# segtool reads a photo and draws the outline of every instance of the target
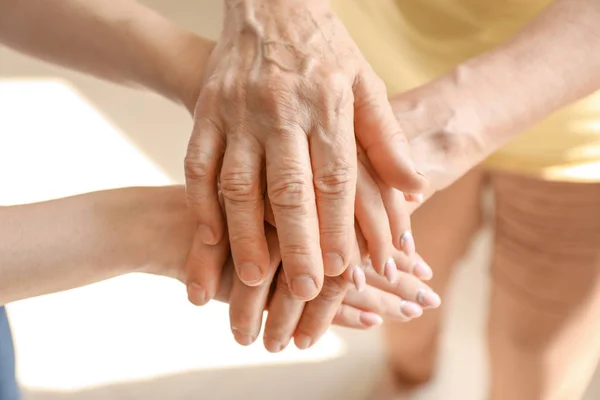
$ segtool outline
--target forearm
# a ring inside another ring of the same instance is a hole
[[[203,66],[212,49],[212,44],[180,28],[148,8],[134,1],[126,0],[115,1],[93,0],[30,0],[24,1],[0,0],[0,42],[23,52],[42,59],[119,83],[147,88],[176,101],[184,103],[188,108],[193,107],[193,95],[199,91],[195,86],[200,84],[200,79],[188,80],[189,76],[201,76],[202,70],[186,70]]]
[[[175,265],[183,265],[195,226],[186,209],[183,189],[179,187],[165,188],[136,188],[99,192],[34,204],[0,208],[0,304],[35,296],[82,286],[130,272],[170,272],[178,278]]]
[[[600,88],[600,23],[600,2],[593,0],[558,0],[511,41],[489,52],[468,61],[440,79],[391,100],[397,117],[416,151],[415,156],[417,164],[425,174],[431,177],[434,188],[445,187],[531,125],[558,109]]]

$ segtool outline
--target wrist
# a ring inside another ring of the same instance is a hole
[[[394,113],[402,131],[408,139],[410,152],[417,169],[429,178],[431,189],[438,190],[445,188],[486,157],[487,153],[482,134],[482,126],[477,109],[468,95],[468,91],[449,74],[428,84],[394,97],[390,101]]]
[[[166,80],[165,86],[168,90],[163,95],[186,107],[190,114],[193,114],[195,107],[202,85],[207,62],[214,47],[214,42],[208,40],[187,32],[182,32],[170,50],[173,53],[168,57],[164,58],[166,62],[161,73],[161,77]]]
[[[130,188],[112,191],[112,201],[108,202],[108,217],[117,228],[120,236],[123,240],[123,252],[128,254],[129,272],[141,272],[172,277],[181,280],[185,261],[191,245],[196,226],[195,219],[186,206],[185,197],[185,189],[181,186]]]

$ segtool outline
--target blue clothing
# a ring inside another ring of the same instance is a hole
[[[0,400],[19,400],[21,397],[15,374],[15,359],[12,336],[5,308],[0,306]]]

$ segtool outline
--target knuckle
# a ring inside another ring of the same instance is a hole
[[[352,84],[346,75],[340,71],[328,71],[322,75],[320,84],[317,90],[318,107],[322,110],[324,110],[335,115],[340,115],[342,112],[353,100]]]
[[[280,244],[281,254],[284,260],[292,258],[297,259],[309,259],[313,253],[310,248],[307,244],[290,243],[286,244]]]
[[[204,183],[208,182],[214,179],[211,173],[211,158],[209,154],[199,149],[195,148],[195,146],[189,146],[184,162],[184,169],[186,178],[193,181],[193,182]]]
[[[268,182],[268,193],[271,204],[274,208],[283,209],[288,208],[297,211],[301,211],[306,208],[310,199],[311,184],[303,172],[290,170],[285,173],[281,174]]]
[[[253,80],[249,82],[248,95],[251,100],[252,107],[264,112],[272,117],[274,121],[269,121],[271,123],[280,119],[285,122],[288,119],[293,120],[293,116],[297,114],[300,99],[295,94],[294,84],[289,81],[278,76],[270,75],[261,79]]]
[[[332,162],[325,166],[315,171],[314,180],[314,186],[318,195],[336,198],[354,197],[356,182],[356,175],[354,166],[347,162],[340,160],[336,162]]]
[[[223,197],[228,200],[234,202],[247,202],[252,199],[259,200],[261,196],[260,182],[255,177],[254,173],[245,169],[230,169],[222,171],[220,179],[220,187]]]

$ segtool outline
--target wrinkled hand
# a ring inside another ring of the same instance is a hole
[[[228,231],[233,260],[241,281],[254,287],[269,279],[269,253],[264,229],[265,191],[272,207],[277,226],[286,281],[292,295],[303,300],[314,299],[322,288],[324,276],[337,276],[343,273],[351,262],[355,245],[354,222],[354,201],[361,188],[355,184],[362,168],[356,158],[358,141],[378,178],[384,183],[408,193],[418,193],[425,188],[425,178],[417,173],[407,155],[406,139],[400,130],[388,102],[384,85],[367,64],[339,20],[333,15],[327,3],[319,0],[228,0],[224,29],[206,69],[205,82],[196,106],[194,128],[185,162],[188,202],[199,220],[194,249],[187,262],[198,272],[189,283],[194,285],[195,297],[204,303],[214,296],[217,285],[213,284],[225,260],[209,248],[223,241]],[[397,222],[387,226],[377,225],[378,232],[365,232],[366,236],[386,237],[397,248],[401,248],[405,232]],[[373,259],[375,269],[382,274],[389,252]],[[220,210],[219,191],[223,194],[225,214]]]

